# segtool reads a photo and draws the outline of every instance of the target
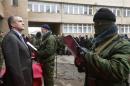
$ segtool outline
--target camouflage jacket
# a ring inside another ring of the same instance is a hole
[[[47,38],[43,40],[39,40],[38,54],[39,61],[40,60],[44,62],[47,62],[53,60],[54,60],[57,47],[57,43],[55,38],[51,33],[50,35],[46,37]]]
[[[4,60],[2,52],[1,44],[2,44],[3,37],[0,37],[0,71],[3,65],[4,61]]]
[[[116,35],[112,37],[108,39],[107,39],[96,47],[96,48],[93,49],[93,52],[89,52],[89,53],[85,55],[86,67],[87,70],[86,75],[86,82],[87,84],[87,80],[91,78],[91,79],[95,80],[96,84],[96,86],[127,86],[128,75],[130,72],[130,42],[128,40],[124,39],[117,35]],[[88,86],[90,85],[86,85],[84,86]]]

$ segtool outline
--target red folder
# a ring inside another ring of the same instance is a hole
[[[66,36],[63,38],[64,43],[68,48],[68,49],[72,54],[75,58],[74,62],[76,66],[78,66],[82,65],[83,62],[84,64],[84,61],[81,55],[80,54],[79,49],[78,51],[78,47],[80,47],[80,46],[74,38],[70,35]]]
[[[3,78],[6,72],[6,70],[5,61],[2,65],[1,69],[0,70],[0,78]]]
[[[71,52],[74,57],[76,57],[80,55],[77,47],[79,47],[79,45],[75,39],[70,35],[66,36],[63,38],[64,43],[68,48],[70,52]]]
[[[34,63],[32,64],[33,72],[33,78],[42,78],[43,75],[41,74],[43,74],[42,67],[40,63]]]

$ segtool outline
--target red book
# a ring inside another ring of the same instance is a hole
[[[78,51],[78,47],[80,47],[80,46],[74,38],[70,35],[66,36],[63,38],[64,43],[68,48],[68,49],[72,54],[75,58],[75,62],[74,60],[76,66],[78,66],[82,64],[83,62],[84,64],[84,62],[81,55],[80,54],[79,49]]]
[[[75,39],[70,35],[66,36],[63,38],[63,40],[65,44],[68,48],[70,52],[71,52],[74,57],[76,57],[80,56],[79,52],[77,47],[79,47],[79,45]]]
[[[0,71],[0,78],[3,78],[6,72],[6,68],[5,63],[3,63],[1,68]]]

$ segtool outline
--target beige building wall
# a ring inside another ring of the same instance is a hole
[[[2,21],[4,16],[3,9],[2,0],[0,0],[0,31],[2,31],[2,27],[1,29],[2,25]]]
[[[58,2],[69,3],[73,3],[86,4],[99,5],[112,6],[119,6],[124,7],[122,6],[129,7],[130,7],[130,1],[128,0],[38,0],[39,1],[45,1],[49,2],[47,1],[54,2]],[[36,0],[32,0],[32,1],[36,1]]]
[[[92,21],[93,15],[92,16],[84,15],[67,15],[63,13],[63,9],[61,9],[61,10],[60,14],[46,13],[39,13],[29,12],[29,21],[48,22],[56,22],[71,23],[93,23],[93,19]],[[91,4],[92,6],[96,6],[93,9],[97,6],[106,6],[119,7],[123,8],[124,7],[130,7],[130,1],[128,0],[39,0],[37,1],[42,1],[46,2],[44,1],[49,2],[47,1],[52,2],[63,2],[70,3],[85,4]],[[121,17],[117,17],[117,22],[115,23],[120,24],[118,23],[124,24],[128,24],[130,23],[129,18],[130,20],[130,17],[125,17],[127,18]],[[32,1],[36,1],[34,0],[29,0]],[[62,4],[64,3],[60,3],[58,4]],[[62,8],[64,7],[60,7]]]
[[[23,17],[23,18],[25,22],[25,24],[26,30],[23,32],[27,34],[29,32],[27,31],[28,25],[28,21],[31,22],[38,22],[42,23],[40,22],[51,23],[56,23],[58,24],[55,26],[59,27],[61,28],[64,23],[77,24],[92,24],[93,22],[93,15],[76,15],[64,14],[63,11],[62,7],[64,3],[80,4],[83,5],[81,4],[92,5],[94,10],[96,6],[105,6],[118,7],[122,9],[127,7],[130,8],[130,1],[128,0],[18,0],[18,6],[12,6],[11,4],[11,0],[0,0],[0,15],[2,19],[0,19],[0,26],[2,29],[2,31],[6,31],[7,33],[8,29],[7,20],[9,16],[13,15],[17,15]],[[45,1],[43,2],[59,3],[61,7],[61,12],[59,13],[54,14],[52,13],[43,13],[33,12],[29,11],[28,13],[28,1],[36,1],[40,2]],[[120,16],[122,17],[117,17],[117,22],[115,23],[120,24],[130,24],[130,17],[124,17]],[[59,23],[59,26],[57,26],[58,25]],[[58,30],[61,31],[63,30]]]
[[[0,17],[4,18],[2,17],[4,17],[3,9],[2,0],[0,0]]]
[[[57,14],[43,13],[39,13],[29,12],[29,21],[34,22],[45,22],[58,23],[62,22],[63,23],[93,23],[92,18],[92,16],[88,16],[78,15],[66,15],[62,14],[61,16],[61,14]]]
[[[61,14],[55,14],[43,13],[29,12],[29,16],[28,17],[29,21],[34,22],[50,22],[54,23],[55,22],[56,23],[61,22]]]
[[[25,31],[22,32],[26,34],[28,33],[28,28],[27,30],[28,24],[28,14],[27,10],[28,6],[28,1],[26,0],[18,0],[18,6],[14,6],[11,4],[11,0],[3,0],[2,2],[4,14],[4,19],[2,21],[2,30],[5,32],[9,31],[8,27],[7,20],[9,16],[15,16],[13,15],[21,16],[23,19],[25,23],[25,29],[26,27]]]
[[[128,0],[38,0],[36,1],[38,2],[42,2],[42,1],[47,3],[51,2],[49,3],[55,3],[60,4],[60,13],[49,13],[35,12],[31,12],[30,10],[29,15],[29,22],[36,22],[55,23],[59,23],[60,27],[60,30],[58,30],[62,33],[63,24],[93,24],[93,16],[96,10],[96,7],[104,7],[119,8],[122,10],[125,8],[130,8],[130,1]],[[83,5],[88,5],[92,6],[93,12],[93,14],[91,15],[81,15],[65,14],[63,12],[63,4],[68,4],[66,3],[70,4]],[[116,19],[117,19],[116,24],[122,25],[122,24],[126,25],[130,25],[130,17],[126,17],[122,16],[123,14],[123,10],[121,13],[121,16],[117,16]],[[31,1],[35,1],[37,0],[28,0]],[[130,33],[128,34],[129,36],[130,38]],[[71,33],[66,33],[69,34]],[[81,34],[82,36],[82,33]],[[90,34],[91,36],[91,33]]]

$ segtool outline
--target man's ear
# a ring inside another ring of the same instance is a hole
[[[15,27],[15,23],[11,23],[11,25],[14,29]]]

